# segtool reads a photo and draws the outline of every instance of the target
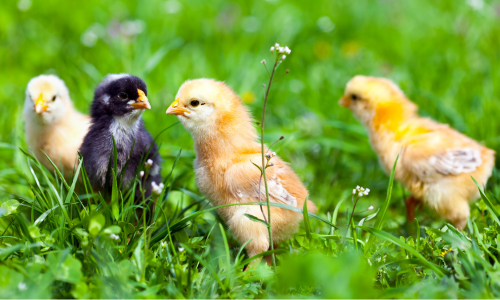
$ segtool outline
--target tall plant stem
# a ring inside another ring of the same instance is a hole
[[[349,221],[347,225],[346,231],[344,237],[344,239],[339,252],[341,252],[343,249],[345,245],[347,237],[348,232],[352,221],[355,210],[357,203],[360,198],[361,197],[357,197],[356,201],[355,201],[353,201],[353,207],[352,211],[350,215]],[[352,195],[353,199],[354,200],[354,194],[353,196]]]
[[[265,115],[268,97],[272,82],[278,62],[278,58],[276,58],[274,66],[271,73],[268,86],[265,94],[264,101],[262,116],[261,127],[261,146],[262,168],[262,172],[264,180],[266,196],[267,207],[268,215],[268,228],[270,248],[272,250],[274,250],[273,238],[272,237],[271,214],[271,208],[270,204],[268,187],[266,173],[266,167],[264,147],[264,137],[265,119]],[[275,253],[271,253],[272,257],[273,268],[276,273],[276,266]]]

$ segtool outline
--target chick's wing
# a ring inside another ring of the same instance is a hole
[[[475,172],[474,171],[483,164],[481,157],[480,145],[476,142],[450,128],[440,128],[440,129],[416,136],[408,140],[402,154],[402,161],[403,167],[424,182],[429,182],[444,176]]]
[[[244,201],[261,202],[266,201],[264,177],[261,178],[261,172],[254,164],[261,167],[262,163],[260,154],[258,155],[247,155],[238,162],[232,165],[225,174],[225,182],[229,184],[229,189],[232,194]],[[291,171],[288,166],[278,157],[273,157],[271,162],[274,166],[266,168],[267,183],[270,201],[297,207],[297,200],[292,191],[287,190],[287,186],[291,184],[287,173]]]

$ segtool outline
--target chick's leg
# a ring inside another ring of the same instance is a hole
[[[267,255],[266,257],[265,255],[265,260],[268,266],[272,266],[273,265],[272,260],[272,255]],[[274,250],[278,249],[279,248],[279,244],[274,244]]]
[[[448,200],[443,202],[440,206],[440,212],[443,217],[451,222],[457,229],[462,230],[464,229],[467,223],[467,219],[470,214],[470,210],[468,201],[464,200],[456,200],[452,201]]]
[[[245,207],[237,210],[234,214],[227,222],[230,230],[234,237],[238,240],[240,244],[243,244],[249,240],[252,240],[246,245],[246,250],[249,257],[251,257],[268,250],[269,248],[269,241],[267,228],[263,224],[251,220],[243,214],[247,213],[259,218],[262,219],[262,214],[258,207]],[[254,261],[253,265],[258,264],[259,260]]]
[[[408,197],[405,202],[406,204],[407,216],[409,224],[410,223],[414,220],[415,216],[415,207],[416,209],[417,205],[422,205],[421,201],[417,198],[412,195],[413,196]],[[421,209],[422,206],[420,206]]]

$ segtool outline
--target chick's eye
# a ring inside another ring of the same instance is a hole
[[[118,95],[119,98],[123,100],[127,100],[128,99],[128,95],[124,92],[120,92]]]
[[[56,96],[55,94],[52,98],[52,101],[55,101],[56,100]]]
[[[190,102],[191,106],[195,107],[199,105],[201,103],[197,100],[193,100]]]
[[[355,95],[357,94],[352,94],[351,96],[352,100],[359,100],[360,99],[359,96]]]

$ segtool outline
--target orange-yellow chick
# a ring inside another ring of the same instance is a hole
[[[388,79],[362,76],[356,76],[347,83],[345,93],[339,104],[350,109],[354,115],[367,129],[372,147],[377,154],[384,170],[389,173],[401,148],[401,155],[396,168],[395,178],[411,191],[412,195],[406,202],[409,221],[413,220],[415,207],[420,201],[435,210],[444,218],[450,221],[459,229],[463,229],[470,214],[469,203],[480,197],[478,190],[471,177],[475,178],[480,185],[485,185],[492,172],[495,152],[446,125],[421,117],[417,113],[418,107],[405,96],[398,86]]]
[[[259,202],[259,190],[261,202],[265,202],[266,197],[263,179],[259,189],[260,170],[252,164],[262,165],[261,148],[251,115],[235,93],[225,83],[209,79],[198,79],[185,82],[180,88],[172,105],[168,109],[166,113],[176,115],[184,126],[192,135],[197,156],[194,165],[198,187],[214,206],[237,203]],[[264,219],[260,206],[254,205],[222,207],[218,213],[241,244],[253,239],[246,247],[248,255],[252,256],[268,250],[270,246],[267,228],[263,224],[251,220],[243,214],[250,214],[262,220]],[[266,169],[270,201],[302,208],[308,192],[290,166],[275,155],[270,162],[275,165]],[[272,206],[271,215],[273,241],[276,245],[292,236],[297,231],[302,214]],[[317,209],[312,202],[308,201],[307,206],[309,211],[313,212]],[[264,208],[266,219],[268,219],[267,209]]]
[[[52,171],[53,167],[42,152],[44,152],[63,173],[65,177],[70,178],[77,161],[77,152],[88,130],[90,123],[90,118],[76,111],[70,99],[69,92],[66,86],[62,80],[56,76],[52,75],[41,75],[31,79],[27,86],[24,109],[24,113],[26,137],[27,144],[33,151],[37,159],[46,167]]]

